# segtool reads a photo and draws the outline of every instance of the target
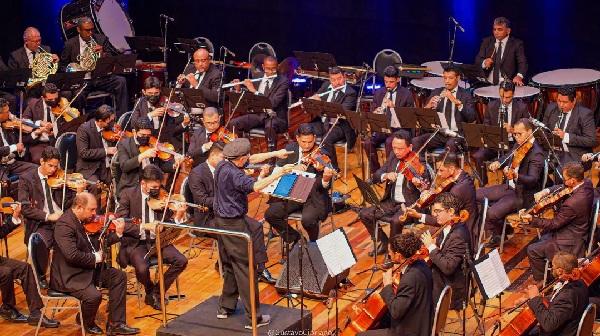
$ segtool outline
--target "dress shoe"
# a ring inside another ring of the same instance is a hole
[[[24,315],[14,308],[7,305],[2,305],[0,308],[0,317],[8,321],[16,323],[25,323],[28,321],[28,317]]]
[[[46,316],[42,316],[42,318],[41,327],[46,328],[58,328],[60,324],[60,322],[56,320],[50,319]],[[40,319],[40,316],[30,316],[27,320],[28,325],[37,326],[38,323]]]
[[[42,289],[48,289],[48,283],[46,279],[45,278],[41,278],[39,281],[39,287]]]
[[[140,332],[140,328],[131,327],[125,324],[126,323],[121,323],[113,324],[109,323],[106,329],[106,334],[109,335],[134,335],[139,333]]]
[[[217,316],[215,316],[219,319],[226,319],[234,313],[236,311],[227,308],[221,307],[219,307],[217,312]]]
[[[485,245],[486,248],[492,248],[492,249],[500,246],[501,240],[501,236],[499,235],[493,235]]]
[[[257,328],[260,327],[267,325],[271,322],[271,316],[269,315],[259,315],[257,319]],[[251,330],[252,329],[252,325],[251,323],[247,325],[245,325],[245,329],[247,329]]]
[[[388,250],[387,241],[383,242],[379,242],[379,243],[376,250],[377,255],[380,255],[387,254]],[[373,257],[374,256],[374,252],[372,251],[368,253],[369,257]]]
[[[152,294],[146,294],[145,300],[145,304],[150,306],[156,310],[161,310],[161,305],[160,298],[159,294],[155,293],[150,293]]]
[[[269,284],[275,284],[277,280],[278,279],[273,278],[271,274],[268,269],[264,269],[259,275],[259,282],[263,282]]]
[[[85,332],[88,334],[96,335],[100,335],[104,333],[102,329],[97,325],[95,323],[90,326],[86,326],[85,328]]]

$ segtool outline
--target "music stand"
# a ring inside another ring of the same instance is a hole
[[[0,72],[0,89],[11,89],[22,88],[26,86],[28,82],[29,78],[31,78],[32,74],[32,70],[29,68],[25,69],[18,69],[3,71]]]
[[[557,178],[555,182],[557,185],[562,179],[562,165],[560,160],[560,156],[556,153],[558,152],[560,153],[564,152],[562,141],[560,137],[553,133],[548,129],[540,127],[537,127],[534,131],[533,135],[537,141],[547,153],[546,159],[549,165],[552,165],[552,168],[556,174]],[[552,159],[556,162],[554,164]]]
[[[494,149],[492,150],[503,151],[508,150],[510,144],[506,143],[503,143],[502,139],[508,139],[508,135],[505,129],[497,126],[486,125],[480,124],[462,123],[463,134],[466,142],[469,147],[483,148]]]
[[[400,124],[402,128],[409,128],[414,129],[418,128],[417,110],[420,108],[410,107],[401,107],[399,108],[394,108],[394,111]]]
[[[92,78],[94,79],[110,75],[117,74],[124,74],[131,73],[135,67],[135,63],[137,58],[137,54],[126,54],[128,55],[108,56],[99,58],[96,63],[96,67],[92,72]]]
[[[202,90],[198,89],[186,88],[175,88],[161,87],[161,95],[168,97],[170,96],[171,98],[170,102],[175,103],[180,103],[185,107],[187,111],[192,111],[192,109],[204,109],[208,104],[202,93]],[[174,93],[171,96],[171,91]]]
[[[299,64],[299,68],[304,70],[311,71],[324,72],[328,74],[329,68],[337,65],[336,61],[333,55],[329,53],[296,51],[293,51],[294,56],[298,59]]]
[[[85,80],[86,71],[75,71],[77,72],[72,72],[58,73],[49,75],[46,81],[48,83],[54,83],[60,91],[71,91],[78,90],[83,84]]]
[[[131,49],[137,52],[145,52],[162,51],[165,47],[164,41],[162,37],[146,36],[124,36],[125,39],[129,45]]]
[[[243,114],[254,113],[267,113],[267,110],[272,110],[272,104],[268,97],[261,95],[250,94],[246,94],[238,93],[233,91],[229,91],[225,93],[228,97],[231,105],[236,107],[235,111]]]
[[[439,116],[437,111],[433,109],[427,108],[412,108],[414,112],[416,121],[415,126],[416,128],[429,129],[434,129],[441,128],[441,124]]]

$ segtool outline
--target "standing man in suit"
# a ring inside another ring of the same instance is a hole
[[[133,335],[139,333],[140,329],[129,327],[126,323],[126,306],[127,278],[125,272],[114,268],[104,268],[99,276],[95,271],[97,263],[102,263],[104,258],[103,251],[95,248],[86,233],[83,225],[93,220],[96,215],[97,204],[93,195],[84,191],[75,197],[72,207],[65,212],[56,223],[54,234],[56,245],[53,255],[50,288],[73,296],[81,301],[82,314],[81,319],[87,334],[98,335],[105,333],[95,322],[95,318],[102,299],[102,292],[95,287],[99,281],[108,289],[108,319],[106,331],[107,335]],[[124,229],[124,222],[115,222],[117,235],[122,234]]]
[[[526,104],[519,100],[513,100],[515,88],[513,83],[508,81],[504,81],[500,84],[499,91],[500,99],[490,101],[484,114],[483,124],[493,126],[504,127],[509,138],[503,139],[505,144],[514,145],[513,128],[514,123],[521,119],[530,117]],[[496,149],[486,148],[480,148],[472,155],[479,170],[482,186],[486,185],[488,180],[487,173],[485,166],[485,162],[490,160],[499,154]]]
[[[54,246],[54,238],[53,234],[54,224],[62,214],[63,187],[52,189],[48,183],[48,178],[56,173],[60,162],[60,152],[54,147],[47,147],[42,153],[39,168],[21,176],[20,175],[18,190],[18,201],[23,204],[23,214],[26,221],[25,234],[24,238],[27,245],[31,233],[38,232],[42,237],[44,248],[40,246],[36,248],[35,264],[38,268],[38,273],[42,275],[40,282],[41,287],[47,287],[47,282],[45,278],[45,274],[48,267],[48,250]],[[64,200],[64,204],[65,208],[70,206],[71,201],[74,196],[74,192],[67,188]]]
[[[316,180],[305,203],[301,203],[294,201],[278,199],[277,198],[271,199],[269,207],[265,213],[265,218],[268,223],[279,232],[280,235],[288,244],[297,242],[301,237],[299,233],[288,224],[287,218],[290,213],[298,211],[302,212],[301,221],[303,227],[307,233],[310,242],[315,242],[319,237],[319,227],[320,221],[326,219],[331,207],[328,190],[331,186],[331,181],[334,174],[333,170],[327,167],[318,167],[306,164],[303,160],[316,146],[316,135],[313,128],[310,124],[302,124],[297,130],[296,143],[292,143],[285,147],[287,151],[294,152],[286,158],[278,160],[277,166],[282,167],[288,165],[299,165],[299,170],[308,172],[316,175]]]
[[[201,47],[194,52],[193,57],[193,64],[184,70],[184,73],[177,78],[177,84],[182,87],[188,88],[199,89],[210,106],[217,107],[219,104],[219,96],[221,80],[221,72],[212,62],[212,56],[207,49]]]
[[[250,94],[266,96],[270,101],[272,105],[272,110],[260,113],[251,113],[233,118],[230,123],[232,127],[237,133],[248,132],[253,128],[264,127],[269,149],[271,151],[275,150],[277,143],[277,134],[287,132],[288,110],[288,80],[286,76],[277,73],[278,65],[277,60],[271,56],[265,56],[262,67],[263,67],[264,75],[257,88],[254,83],[248,79],[244,80],[242,83]],[[240,91],[239,85],[235,90]],[[274,78],[267,79],[272,76],[277,76]]]
[[[451,135],[456,132],[462,133],[462,122],[468,123],[474,122],[476,118],[473,98],[467,90],[458,86],[461,76],[459,70],[452,66],[445,68],[443,73],[444,87],[432,91],[425,108],[431,108],[437,111],[441,124],[442,130],[433,137],[422,151],[420,155],[424,156],[426,150],[435,149],[441,147],[448,147],[451,152],[456,152],[458,149],[457,141],[463,141]],[[420,150],[432,133],[425,133],[414,138],[413,143],[415,150]]]
[[[555,285],[549,300],[545,300],[540,294],[538,287],[534,285],[530,285],[527,290],[529,299],[528,304],[538,322],[539,330],[539,334],[543,336],[556,335],[573,336],[577,335],[579,322],[589,302],[588,288],[582,280],[576,256],[567,252],[559,251],[554,256],[552,260],[552,275],[560,281]]]
[[[194,167],[206,160],[210,149],[214,143],[210,139],[211,135],[218,130],[221,125],[221,117],[218,111],[215,107],[208,107],[204,109],[202,116],[202,127],[195,130],[190,140],[190,144],[188,154],[194,161]]]
[[[561,165],[572,161],[579,162],[583,154],[594,151],[592,149],[597,145],[595,124],[593,112],[587,108],[576,102],[576,92],[573,87],[567,86],[558,89],[558,93],[556,103],[550,103],[544,112],[544,116],[542,122],[556,135],[560,138],[562,143],[552,144],[554,146],[562,147],[562,150],[557,151]]]
[[[529,260],[534,280],[540,284],[544,277],[545,263],[546,259],[551,259],[557,251],[564,251],[577,257],[583,257],[585,250],[585,244],[588,240],[591,211],[594,198],[594,192],[592,183],[589,179],[585,179],[583,166],[577,162],[568,162],[563,169],[564,185],[553,186],[552,191],[557,191],[563,188],[570,188],[571,192],[562,203],[552,219],[534,218],[529,214],[524,214],[524,209],[520,211],[520,218],[526,222],[530,222],[532,226],[542,229],[543,235],[540,241],[529,245],[527,249]],[[543,196],[550,194],[551,189],[545,189],[534,196],[538,202]]]
[[[79,57],[83,52],[87,46],[92,46],[95,41],[94,51],[102,56],[111,56],[111,49],[108,38],[104,35],[94,33],[94,22],[88,17],[83,17],[78,20],[77,26],[78,36],[72,37],[66,41],[60,59],[61,68],[64,69],[71,63],[75,63],[79,64]],[[97,90],[105,91],[115,95],[116,106],[114,107],[118,116],[128,111],[128,95],[126,81],[124,77],[116,75],[108,75],[100,78],[92,79],[85,90],[81,95],[81,100],[89,92]],[[91,76],[86,75],[86,79],[91,79]]]
[[[471,244],[468,231],[464,224],[459,220],[459,212],[460,202],[456,196],[447,192],[439,195],[431,206],[431,212],[440,227],[441,233],[434,239],[428,230],[421,237],[423,244],[429,251],[429,257],[432,263],[433,283],[433,302],[438,302],[439,298],[444,287],[448,284],[452,289],[452,296],[450,309],[455,310],[461,310],[466,302],[467,297],[466,278],[462,268],[464,258],[468,258]]]
[[[39,127],[32,132],[27,144],[31,155],[31,162],[38,163],[42,152],[47,146],[54,146],[56,138],[59,134],[59,130],[66,122],[64,118],[56,118],[50,109],[59,106],[60,96],[59,90],[54,83],[46,83],[42,90],[42,94],[40,98],[31,102],[24,110],[22,118],[33,122]]]
[[[523,80],[528,68],[527,60],[525,54],[523,41],[510,36],[511,32],[511,25],[509,20],[504,17],[497,17],[493,23],[493,36],[486,37],[481,44],[479,52],[476,57],[474,64],[480,64],[489,83],[497,85],[505,78],[510,81],[519,86],[525,85]]]
[[[401,232],[404,224],[400,222],[400,217],[404,212],[403,208],[407,207],[416,202],[420,194],[420,188],[424,188],[431,178],[427,172],[422,180],[416,178],[409,180],[402,174],[398,173],[400,164],[406,162],[412,152],[411,136],[406,130],[399,130],[393,134],[392,147],[392,152],[387,159],[384,165],[374,173],[373,179],[372,183],[385,183],[385,191],[380,204],[380,210],[375,207],[363,208],[358,215],[361,221],[370,234],[372,240],[375,244],[375,236],[377,233],[378,246],[368,255],[373,256],[374,253],[380,254],[384,254],[388,252],[388,237],[380,227],[376,230],[376,224],[378,220],[383,219],[390,222],[390,235],[393,236]],[[413,161],[420,160],[420,158],[414,157]]]
[[[414,107],[415,105],[411,92],[400,85],[400,78],[399,70],[394,66],[389,66],[384,69],[384,87],[375,91],[373,98],[372,113],[385,114],[390,124],[392,133],[400,129],[401,125],[396,114],[395,108],[408,107]],[[364,150],[369,157],[370,171],[374,172],[378,170],[380,166],[377,154],[377,150],[380,145],[385,143],[385,153],[387,158],[392,151],[392,144],[393,136],[389,134],[383,133],[373,132],[370,138],[365,139]]]
[[[37,165],[33,163],[24,161],[24,157],[26,153],[26,148],[23,142],[25,142],[29,135],[23,134],[22,142],[19,141],[19,130],[15,129],[11,130],[0,127],[0,176],[4,179],[3,174],[20,176],[28,172],[37,168]],[[0,97],[0,123],[7,121],[13,117],[9,111],[9,105],[7,101]]]
[[[356,111],[357,97],[356,91],[349,85],[346,82],[345,76],[341,68],[334,66],[329,69],[329,81],[325,81],[317,92],[311,99],[321,100],[341,104],[346,111],[352,112]],[[334,144],[341,141],[345,141],[349,149],[354,147],[356,141],[357,135],[355,131],[345,119],[339,119],[338,123],[334,126],[329,135],[324,141],[323,148],[330,154],[332,163],[334,167],[338,167],[337,162],[337,157]],[[325,117],[320,117],[314,119],[311,123],[317,135],[323,137],[329,129],[333,121]],[[332,91],[325,95],[319,95],[329,91]]]
[[[78,156],[77,155],[76,171],[82,174],[85,179],[95,181],[100,181],[108,185],[111,182],[109,169],[110,165],[110,157],[116,154],[117,148],[113,146],[109,146],[109,143],[103,138],[102,133],[113,121],[115,116],[114,111],[109,105],[102,105],[94,112],[94,117],[80,126],[77,131],[76,141]]]

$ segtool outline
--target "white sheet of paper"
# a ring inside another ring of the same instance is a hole
[[[317,240],[316,242],[321,253],[328,270],[329,274],[333,277],[341,273],[356,264],[357,261],[353,253],[344,233],[341,228]]]
[[[475,267],[477,273],[480,279],[485,291],[489,298],[495,297],[510,286],[510,281],[504,267],[497,249],[495,249],[488,254],[488,258],[476,264]]]

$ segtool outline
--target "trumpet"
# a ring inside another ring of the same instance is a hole
[[[334,89],[333,88],[329,90],[319,94],[315,94],[318,95],[320,97],[322,97],[331,93],[337,90],[337,89],[338,88]],[[288,107],[289,109],[294,108],[303,104],[303,102],[304,101],[300,100],[297,102],[292,104]]]
[[[252,82],[256,82],[261,81],[264,79],[269,80],[269,79],[273,79],[277,77],[277,75],[273,75],[271,76],[258,78],[252,79],[248,79]],[[225,84],[220,88],[224,89],[232,87],[243,84],[243,82],[237,82],[233,83],[229,83]]]

